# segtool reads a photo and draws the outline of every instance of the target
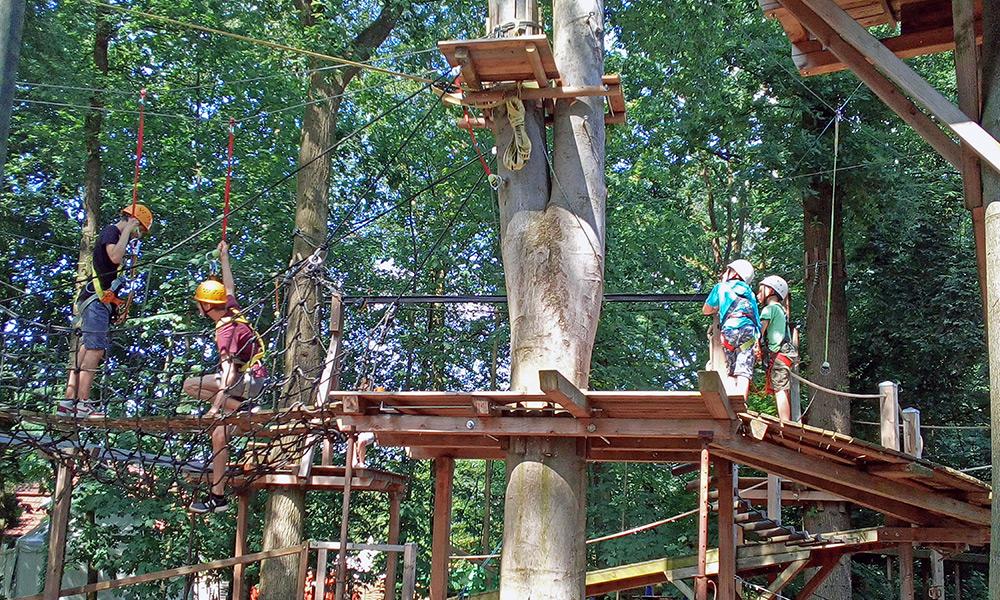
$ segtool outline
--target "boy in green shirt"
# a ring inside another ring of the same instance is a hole
[[[763,357],[763,362],[766,367],[766,392],[774,395],[779,417],[783,420],[791,421],[790,384],[792,367],[797,357],[797,352],[789,322],[788,284],[782,277],[772,275],[763,279],[759,285],[757,299],[761,307],[760,318],[762,330],[758,351]]]

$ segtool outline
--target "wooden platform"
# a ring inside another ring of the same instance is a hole
[[[860,24],[866,27],[887,26],[899,32],[882,40],[884,44],[901,58],[905,58],[953,50],[955,42],[952,24],[951,0],[836,0],[837,4]],[[793,60],[800,73],[807,76],[828,73],[842,70],[847,67],[808,33],[805,27],[782,5],[781,0],[758,0],[765,15],[779,20],[791,43]],[[977,41],[982,43],[982,0],[976,0],[975,6]]]
[[[607,124],[625,123],[626,107],[620,74],[610,74],[603,77],[601,86],[581,87],[563,86],[547,35],[528,35],[516,37],[440,41],[438,47],[451,66],[460,67],[463,88],[460,93],[438,92],[445,103],[482,108],[487,112],[507,99],[517,97],[526,100],[544,101],[547,124],[552,122],[553,100],[589,96],[602,96],[607,98],[608,110],[604,116]],[[481,119],[463,120],[459,126],[491,127],[489,114]]]
[[[296,489],[312,491],[343,492],[345,485],[346,467],[313,465],[308,476],[300,477],[298,473],[289,469],[283,469],[257,477],[249,477],[237,474],[226,481],[236,490],[283,489]],[[370,491],[388,493],[404,493],[407,489],[408,477],[391,472],[366,468],[355,468],[351,480],[351,490],[355,492]],[[207,472],[190,476],[191,481],[207,480],[210,476]],[[246,466],[236,465],[235,469],[248,470]]]

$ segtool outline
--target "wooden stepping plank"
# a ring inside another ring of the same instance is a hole
[[[437,46],[451,66],[461,66],[463,70],[463,78],[467,83],[470,64],[477,83],[536,81],[538,75],[544,74],[546,79],[557,79],[559,74],[548,38],[544,35],[530,35],[508,38],[440,41]],[[537,73],[536,68],[539,64],[543,73]]]

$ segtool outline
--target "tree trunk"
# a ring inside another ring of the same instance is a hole
[[[303,269],[294,276],[288,291],[288,321],[284,370],[287,379],[281,402],[286,406],[295,402],[310,403],[315,382],[322,372],[324,348],[319,335],[319,305],[321,298],[319,283]],[[295,226],[291,260],[293,265],[312,255],[324,245],[328,229],[331,155],[327,155],[304,167],[297,175]],[[359,71],[356,67],[332,71],[312,72],[307,98],[312,102],[306,107],[302,127],[299,164],[305,165],[327,150],[336,140],[336,125],[343,92]],[[302,540],[305,517],[305,497],[302,491],[272,491],[266,505],[263,546],[265,550],[297,544]],[[298,581],[298,554],[261,562],[260,600],[283,600],[294,597],[303,582]],[[387,0],[378,17],[353,39],[348,53],[359,62],[368,59],[374,50],[385,41],[401,14],[401,4]],[[297,3],[303,28],[314,27],[317,16],[312,2],[301,0]],[[320,250],[320,258],[326,253]]]
[[[604,98],[557,101],[553,127],[552,180],[548,172],[542,110],[531,103],[526,104],[526,127],[532,143],[531,159],[521,171],[499,168],[504,183],[500,190],[501,246],[509,304],[511,331],[511,388],[517,390],[538,389],[538,370],[557,369],[580,388],[587,388],[592,351],[603,295],[606,185],[604,173],[605,157]],[[585,596],[585,565],[586,478],[585,461],[578,439],[512,438],[507,458],[508,484],[505,497],[504,533],[500,596],[502,600],[538,598],[576,600]],[[600,85],[603,72],[603,7],[595,0],[558,0],[553,3],[554,54],[565,86]],[[515,0],[494,0],[490,5],[493,23],[525,18],[515,14]],[[500,108],[495,118],[498,149],[506,149],[513,136],[504,108]]]
[[[992,465],[995,482],[1000,469],[1000,243],[1000,213],[998,209],[1000,198],[1000,174],[988,168],[983,168],[984,202],[986,209],[987,273],[987,322],[990,374]],[[984,40],[982,52],[982,85],[984,96],[983,125],[995,138],[1000,136],[1000,9],[995,2],[984,2]],[[1000,553],[995,550],[1000,547],[1000,498],[994,492],[992,506],[992,527],[989,575],[989,598],[1000,598]]]
[[[842,230],[842,199],[838,197],[833,225],[831,225],[831,187],[825,182],[814,182],[815,193],[803,201],[804,227],[804,245],[806,253],[806,270],[805,283],[807,299],[806,326],[808,355],[810,363],[808,379],[831,389],[846,389],[849,383],[849,352],[847,307],[845,286],[846,276]],[[850,400],[819,392],[810,404],[805,418],[809,424],[843,433],[850,433],[851,425]],[[803,519],[805,528],[814,533],[849,529],[851,524],[846,504],[822,502],[807,512]],[[848,600],[852,597],[850,559],[846,558],[816,591],[817,596],[837,600]],[[826,339],[828,283],[828,265],[831,226],[834,226],[832,280],[829,316],[830,320],[829,339]],[[829,373],[824,373],[821,366],[827,360],[830,366]]]

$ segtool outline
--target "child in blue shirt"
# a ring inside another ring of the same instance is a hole
[[[726,386],[728,395],[746,398],[753,375],[755,360],[755,347],[760,334],[760,320],[757,299],[751,287],[754,275],[754,269],[748,261],[741,259],[731,262],[722,274],[719,283],[713,287],[703,307],[703,314],[708,315],[719,314],[722,344],[727,366],[727,377]]]

